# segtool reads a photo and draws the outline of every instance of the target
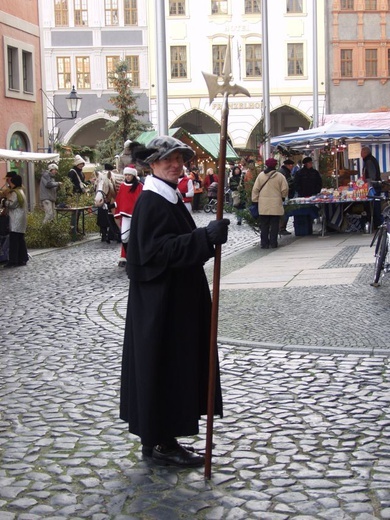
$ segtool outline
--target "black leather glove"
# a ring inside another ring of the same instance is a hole
[[[206,228],[207,236],[210,243],[215,244],[222,244],[226,243],[228,235],[228,227],[230,223],[230,219],[222,218],[224,219],[211,221]]]
[[[107,207],[109,211],[110,210],[116,207],[116,204],[114,203],[107,203]]]

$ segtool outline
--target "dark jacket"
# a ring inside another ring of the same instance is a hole
[[[309,197],[317,194],[321,192],[322,186],[322,179],[320,173],[315,169],[304,166],[295,174],[294,179],[295,190],[297,193],[298,197]]]
[[[283,174],[287,181],[289,187],[288,198],[293,198],[295,191],[295,187],[294,180],[291,173],[290,169],[283,165],[280,167],[279,172]]]
[[[127,270],[130,280],[130,285],[123,352],[120,405],[120,418],[129,423],[129,431],[141,437],[142,444],[152,446],[168,438],[198,434],[198,420],[207,410],[208,369],[211,304],[210,291],[202,264],[214,255],[214,248],[209,244],[205,228],[197,228],[190,214],[180,199],[177,203],[170,202],[154,191],[144,190],[137,201],[133,214],[129,244],[127,250]],[[222,415],[222,399],[218,374],[216,387],[215,414]],[[196,309],[196,320],[193,312],[187,312],[188,309]]]
[[[368,154],[363,160],[363,174],[366,180],[377,181],[381,181],[381,176],[379,164],[376,158],[372,154]]]
[[[82,171],[83,170],[77,167],[78,166],[73,166],[73,167],[68,173],[68,177],[71,181],[73,185],[73,192],[76,193],[83,193],[83,191],[80,185],[80,180],[83,184],[85,181],[85,176]]]

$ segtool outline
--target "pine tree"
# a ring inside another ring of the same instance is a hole
[[[106,121],[105,129],[110,134],[108,138],[97,143],[97,151],[98,159],[101,164],[108,162],[113,163],[115,156],[123,151],[124,142],[129,139],[133,141],[137,138],[140,133],[150,129],[149,125],[139,119],[147,112],[138,110],[137,102],[138,96],[134,94],[131,88],[132,84],[128,71],[128,65],[126,61],[119,61],[114,70],[109,77],[117,94],[111,97],[108,101],[116,108],[106,111],[111,117],[118,118],[114,121]]]

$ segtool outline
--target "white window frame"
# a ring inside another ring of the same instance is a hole
[[[305,42],[299,41],[288,41],[286,44],[286,79],[290,80],[292,79],[294,80],[307,79],[308,75],[307,66],[306,51],[307,51],[306,47]],[[289,60],[288,49],[289,45],[294,45],[292,44],[297,44],[302,45],[303,56],[302,57],[303,71],[302,75],[289,75],[288,68]]]
[[[187,0],[181,0],[181,1],[184,5],[185,14],[171,14],[170,11],[170,3],[168,0],[167,15],[171,18],[179,18],[188,17],[188,9]]]
[[[169,81],[174,82],[187,82],[191,81],[190,74],[190,55],[189,48],[188,44],[184,44],[175,42],[169,45]],[[172,71],[171,54],[171,49],[174,47],[185,47],[186,51],[186,70],[187,74],[186,77],[176,77],[172,76],[171,71]]]
[[[4,68],[5,90],[5,97],[32,101],[36,100],[35,60],[35,50],[34,46],[18,40],[4,36],[3,40],[4,44]],[[10,88],[9,82],[8,49],[13,47],[16,57],[17,65],[17,84]],[[27,78],[27,82],[30,90],[26,91],[24,90],[23,55],[25,52],[29,57],[29,74]]]

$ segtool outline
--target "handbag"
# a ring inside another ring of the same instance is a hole
[[[258,207],[258,203],[256,202],[254,203],[252,203],[249,207],[249,211],[252,217],[256,219],[259,217]]]
[[[234,207],[238,208],[241,204],[241,196],[240,192],[242,184],[242,175],[241,175],[237,190],[232,191],[232,201],[233,207]]]
[[[233,207],[237,207],[239,206],[241,201],[240,192],[237,190],[232,192],[232,199]]]
[[[73,169],[72,169],[76,174],[78,181],[80,189],[82,193],[86,193],[87,189],[87,185],[84,183],[82,181],[77,171]]]

